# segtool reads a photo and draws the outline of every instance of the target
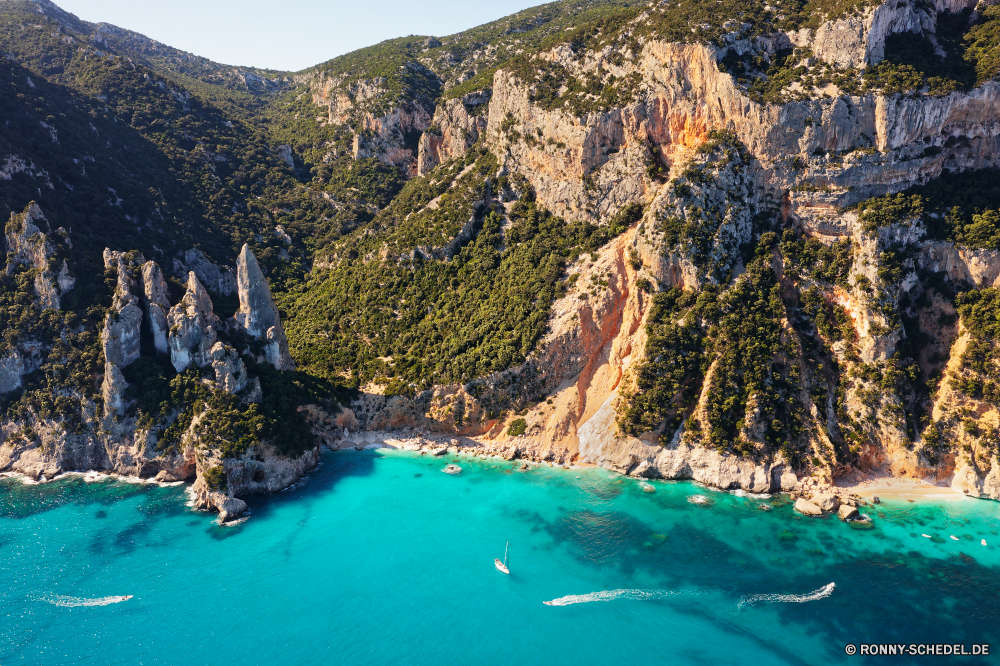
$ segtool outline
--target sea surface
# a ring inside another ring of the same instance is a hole
[[[869,510],[874,527],[860,530],[831,517],[816,519],[795,515],[787,499],[718,492],[685,482],[654,482],[655,493],[644,493],[637,481],[594,469],[531,468],[497,459],[441,458],[385,450],[327,453],[311,476],[289,491],[252,499],[249,519],[236,526],[218,526],[215,516],[189,509],[184,488],[71,478],[36,486],[0,479],[0,664],[499,664],[522,665],[657,664],[696,665],[735,664],[1000,663],[1000,503],[964,499],[932,502],[887,501]],[[847,656],[847,643],[991,643],[991,657],[929,658]],[[509,541],[509,577],[493,568]],[[464,468],[459,476],[441,473],[448,461]]]

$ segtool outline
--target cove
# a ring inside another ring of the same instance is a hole
[[[981,501],[886,502],[868,510],[875,528],[861,531],[834,518],[799,517],[784,497],[758,498],[710,490],[685,482],[654,482],[655,493],[644,493],[636,481],[596,469],[531,468],[497,459],[441,458],[384,450],[325,453],[320,467],[291,490],[250,500],[250,519],[234,527],[218,526],[213,515],[191,511],[183,489],[71,478],[32,487],[11,479],[0,480],[0,662],[42,664],[342,663],[357,664],[602,664],[637,661],[689,665],[728,663],[780,664],[905,663],[897,657],[848,657],[846,643],[990,643],[1000,652],[1000,521],[997,503]],[[492,564],[510,541],[510,577],[498,573]],[[464,468],[458,476],[441,473],[449,461]],[[990,658],[968,657],[955,663],[989,663]]]

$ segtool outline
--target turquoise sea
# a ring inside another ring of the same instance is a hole
[[[252,499],[250,519],[235,527],[217,526],[213,515],[191,511],[183,489],[74,478],[33,486],[0,479],[0,664],[574,664],[742,664],[999,663],[1000,650],[1000,504],[982,501],[886,502],[870,510],[875,528],[860,531],[834,518],[811,519],[795,515],[784,498],[755,498],[708,490],[691,483],[654,483],[655,493],[644,493],[635,481],[600,470],[518,469],[519,463],[382,451],[325,453],[320,467],[292,490]],[[992,643],[991,657],[917,658],[846,656],[846,643]],[[493,564],[508,540],[510,576],[499,574]],[[448,461],[464,469],[457,477],[440,472]]]

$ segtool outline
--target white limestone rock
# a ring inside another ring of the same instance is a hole
[[[221,322],[214,313],[210,297],[194,272],[188,274],[187,290],[181,302],[171,308],[167,316],[167,322],[170,326],[168,341],[172,364],[178,372],[182,372],[193,364],[199,367],[204,367],[212,363],[211,351],[217,340],[216,331]]]
[[[156,262],[148,261],[142,267],[143,286],[146,315],[148,319],[156,350],[160,353],[166,354],[170,351],[168,339],[168,314],[170,306],[167,296],[167,286],[160,268]]]
[[[252,251],[248,245],[244,245],[240,254],[237,267],[237,282],[240,304],[240,308],[235,317],[236,323],[252,337],[259,340],[266,340],[265,360],[278,370],[294,370],[295,366],[291,358],[286,337],[267,282]]]
[[[238,393],[246,387],[248,380],[246,368],[237,351],[232,347],[221,342],[216,342],[211,350],[212,365],[216,376],[216,386],[220,389],[232,394]]]
[[[815,504],[803,498],[796,499],[794,506],[794,510],[808,516],[819,516],[823,515],[823,510]]]
[[[173,263],[173,271],[179,277],[185,279],[190,272],[194,272],[207,290],[222,296],[228,296],[236,291],[236,277],[231,267],[221,266],[214,263],[200,250],[192,248],[181,253]]]

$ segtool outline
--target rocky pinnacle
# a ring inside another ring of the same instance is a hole
[[[240,308],[235,317],[238,324],[254,338],[267,341],[266,352],[266,360],[278,370],[294,370],[295,367],[289,352],[287,340],[269,287],[254,255],[246,243],[242,248],[237,265],[237,285],[240,304]]]

